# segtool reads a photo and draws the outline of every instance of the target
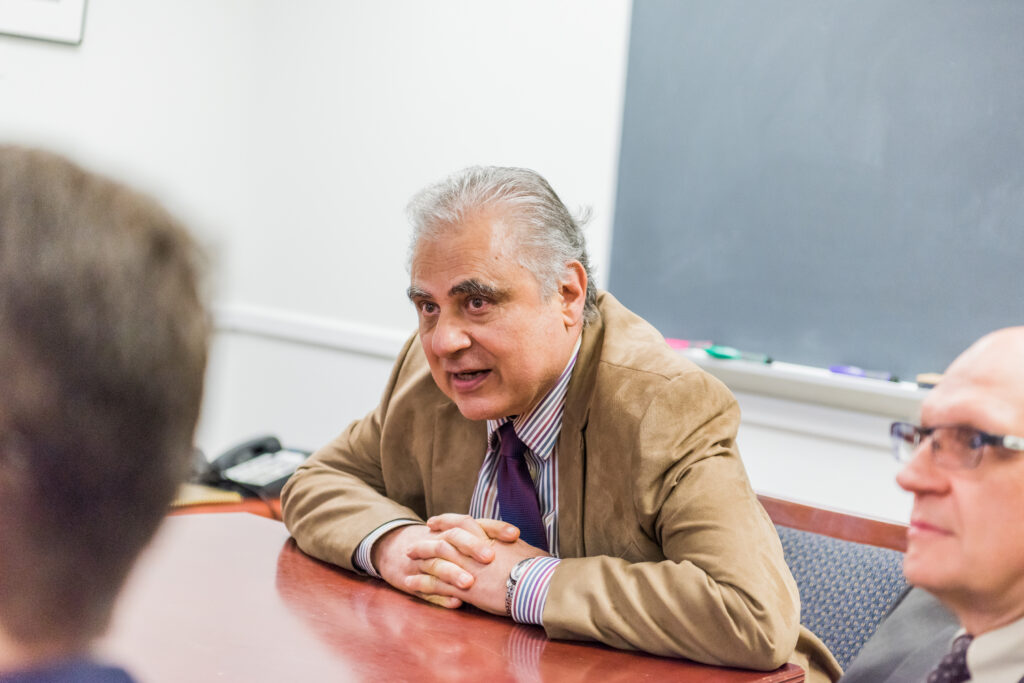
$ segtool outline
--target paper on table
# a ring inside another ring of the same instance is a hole
[[[192,483],[184,483],[179,488],[175,500],[171,502],[171,507],[181,507],[197,505],[224,503],[235,503],[240,502],[244,499],[240,493]]]

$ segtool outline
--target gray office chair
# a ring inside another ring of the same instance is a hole
[[[777,525],[785,557],[798,586],[802,602],[801,623],[817,635],[830,649],[844,669],[859,652],[907,586],[902,574],[902,553],[896,550],[834,538],[808,531]]]

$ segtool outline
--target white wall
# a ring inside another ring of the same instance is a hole
[[[529,0],[525,2],[276,0],[89,0],[83,44],[78,47],[0,36],[0,140],[48,146],[157,195],[201,236],[214,254],[213,292],[220,328],[213,349],[199,443],[210,455],[251,434],[274,432],[289,445],[313,449],[375,404],[395,353],[415,321],[406,297],[404,204],[416,189],[458,168],[474,163],[526,165],[545,175],[570,207],[588,205],[595,210],[588,237],[599,284],[609,262],[630,11],[628,0]],[[740,395],[746,418],[740,441],[755,487],[774,494],[889,518],[905,519],[905,499],[895,492],[884,450],[884,421],[845,411]]]
[[[240,74],[246,69],[243,34],[237,30],[237,13],[229,3],[205,2],[160,3],[124,0],[89,1],[84,43],[77,47],[0,35],[0,141],[46,146],[154,193],[216,247],[228,244],[248,205],[247,182],[239,158],[248,134],[236,125],[245,109]]]
[[[224,316],[244,323],[218,335],[199,443],[212,453],[255,431],[274,430],[294,445],[313,446],[374,405],[396,345],[375,358],[359,353],[349,360],[251,336],[300,315],[319,328],[348,330],[394,341],[412,329],[415,317],[405,297],[406,201],[419,187],[473,163],[527,165],[544,174],[570,206],[592,206],[595,215],[588,234],[598,277],[608,263],[630,7],[625,0],[499,3],[390,1],[369,3],[328,0],[183,0],[173,3],[132,0],[90,0],[83,43],[78,47],[0,36],[0,140],[44,145],[155,193],[201,235],[215,255],[214,297]]]
[[[570,206],[585,204],[596,210],[590,238],[600,271],[607,262],[615,186],[630,4],[622,1],[586,2],[341,2],[255,2],[248,88],[252,147],[246,151],[252,195],[260,210],[236,248],[230,300],[389,327],[411,328],[415,317],[405,298],[406,201],[421,187],[469,163],[527,165],[545,175]],[[282,274],[275,272],[291,253],[296,263]]]
[[[907,523],[913,498],[894,483],[899,465],[892,456],[888,435],[888,425],[895,419],[907,419],[906,415],[881,415],[735,391],[743,415],[737,441],[753,486],[760,493],[804,503],[886,520]]]

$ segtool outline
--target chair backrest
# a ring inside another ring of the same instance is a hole
[[[888,523],[762,497],[762,502],[777,526],[785,557],[799,588],[802,603],[801,622],[826,644],[844,668],[852,661],[907,586],[902,574],[902,551],[905,547],[905,526]]]

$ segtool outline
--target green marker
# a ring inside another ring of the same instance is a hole
[[[764,354],[744,352],[732,347],[717,345],[713,345],[705,349],[706,353],[714,358],[725,359],[743,360],[751,362],[767,364],[772,362],[771,358]]]

